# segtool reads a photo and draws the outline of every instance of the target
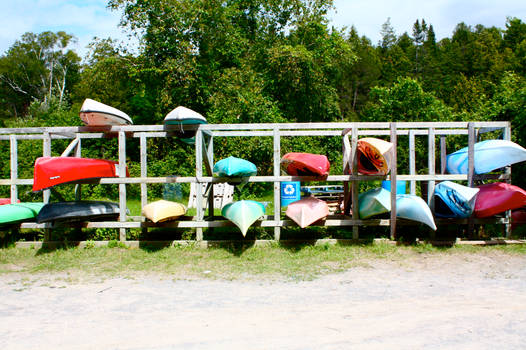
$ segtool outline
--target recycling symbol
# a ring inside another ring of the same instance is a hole
[[[290,195],[294,194],[295,190],[293,186],[294,185],[288,184],[284,187],[283,191],[286,195]]]

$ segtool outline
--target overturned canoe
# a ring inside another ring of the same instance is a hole
[[[359,215],[360,219],[366,219],[378,215],[387,213],[391,211],[391,205],[390,192],[382,188],[376,188],[360,194],[358,198],[358,203]]]
[[[0,198],[0,205],[11,204],[11,199],[9,198]],[[20,203],[20,200],[17,200],[17,203]]]
[[[520,208],[526,205],[526,191],[518,187],[510,184],[499,182],[477,186],[480,190],[476,199],[474,212],[475,216],[480,218],[489,217],[506,211]]]
[[[386,175],[390,170],[393,154],[393,144],[384,140],[375,138],[363,138],[357,141],[357,168],[359,173],[366,175]]]
[[[143,215],[154,223],[167,221],[174,220],[186,214],[187,208],[181,203],[163,200],[159,200],[148,204],[143,207],[142,212]]]
[[[216,163],[213,168],[213,173],[220,177],[242,177],[256,175],[257,173],[257,168],[252,162],[232,156],[221,160]]]
[[[521,225],[526,225],[526,208],[521,208],[519,209],[513,210],[511,214],[511,229],[512,231],[516,228]]]
[[[396,216],[401,218],[410,220],[420,222],[428,226],[434,230],[438,229],[434,221],[433,215],[427,203],[421,198],[415,195],[406,194],[396,195]]]
[[[299,225],[302,229],[317,221],[327,217],[329,214],[329,208],[327,202],[317,198],[313,197],[307,197],[294,202],[289,204],[286,211],[286,215]]]
[[[486,140],[474,144],[474,170],[475,174],[484,174],[500,168],[514,164],[519,162],[526,161],[526,149],[511,141],[503,140]],[[452,174],[468,174],[468,147],[465,147],[447,156],[447,164],[446,162],[447,171]]]
[[[27,203],[7,204],[0,206],[0,226],[14,224],[33,219],[36,217],[44,205],[44,203],[32,202]]]
[[[472,188],[449,181],[439,182],[435,187],[434,196],[434,211],[436,216],[447,218],[468,218],[473,212],[477,194],[480,190],[477,188]]]
[[[81,107],[79,115],[84,124],[91,126],[100,126],[123,125],[133,124],[132,119],[125,113],[115,108],[88,98],[86,99]]]
[[[106,160],[74,157],[40,157],[35,161],[34,170],[34,176],[33,191],[37,191],[55,186],[61,184],[75,182],[88,182],[93,179],[108,177],[119,177],[118,166],[118,162]],[[130,175],[126,169],[126,176]]]
[[[326,176],[329,174],[330,166],[328,159],[325,155],[306,153],[298,153],[292,152],[284,155],[281,160],[281,165],[288,174],[294,176]]]
[[[207,124],[206,118],[199,113],[192,110],[183,106],[179,106],[169,113],[168,113],[164,119],[164,124],[167,126],[177,127],[170,131],[175,131],[182,141],[188,144],[195,144],[195,138],[196,130],[185,130],[184,125],[190,125]]]
[[[105,220],[112,221],[117,219],[120,213],[118,204],[116,203],[101,201],[69,201],[65,202],[58,202],[46,204],[39,213],[37,217],[37,223],[54,222],[64,222],[68,221],[72,222],[91,221],[101,221]]]
[[[249,200],[241,200],[241,201],[230,203],[226,205],[222,208],[222,215],[227,219],[234,223],[241,231],[244,237],[248,229],[252,224],[265,214],[265,208],[263,204],[255,201]]]

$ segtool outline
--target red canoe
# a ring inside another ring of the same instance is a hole
[[[321,155],[306,153],[286,153],[281,160],[281,163],[287,173],[288,174],[294,176],[328,176],[330,168],[330,163],[325,155]]]
[[[36,160],[34,168],[34,178],[33,191],[38,191],[61,184],[75,182],[81,182],[84,180],[108,177],[118,177],[118,162],[98,159],[94,159],[73,157],[41,157]],[[129,176],[127,168],[126,170],[126,176]]]
[[[526,208],[519,208],[521,209],[514,210],[512,211],[511,218],[511,230],[513,231],[517,226],[526,224]]]
[[[11,199],[9,198],[0,198],[0,205],[11,204]],[[17,200],[17,203],[20,203],[20,200]]]
[[[480,218],[492,216],[496,214],[526,206],[526,191],[516,186],[505,183],[498,182],[477,186],[480,190],[477,195],[474,212],[475,216]]]

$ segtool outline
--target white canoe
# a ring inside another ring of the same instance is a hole
[[[433,215],[429,207],[425,201],[421,198],[415,195],[406,194],[396,195],[396,216],[402,218],[419,222],[425,224],[434,230],[438,229],[434,221]]]
[[[159,200],[148,204],[143,207],[142,212],[143,215],[154,223],[167,221],[174,220],[186,214],[187,208],[182,204],[175,202],[163,200]]]
[[[165,124],[176,124],[180,123],[185,124],[202,124],[207,122],[205,117],[201,115],[201,114],[183,106],[179,106],[170,112],[166,116],[164,120]]]
[[[317,198],[313,197],[307,197],[294,202],[289,204],[286,211],[286,215],[299,225],[301,228],[305,228],[311,224],[328,216],[329,212],[329,208],[327,202]]]
[[[100,126],[123,125],[128,125],[133,124],[132,119],[125,113],[115,108],[94,100],[87,98],[84,102],[80,110],[79,116],[84,123],[89,126]]]

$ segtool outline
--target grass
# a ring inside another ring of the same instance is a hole
[[[474,247],[456,246],[452,248],[437,248],[429,245],[409,246],[395,246],[383,243],[350,246],[330,245],[312,246],[308,245],[288,247],[277,244],[263,247],[255,246],[229,245],[219,248],[202,249],[190,246],[173,247],[158,249],[137,248],[133,249],[126,248],[119,244],[114,244],[109,247],[98,247],[57,249],[52,251],[16,248],[0,249],[0,276],[16,275],[29,280],[41,275],[67,275],[70,282],[90,277],[116,277],[133,278],[140,275],[151,274],[164,276],[175,279],[187,279],[206,278],[231,280],[236,279],[301,280],[311,280],[327,274],[336,273],[359,266],[367,268],[372,260],[409,261],[422,255],[477,254],[488,252],[515,255],[526,255],[526,246],[521,245],[486,247]]]

